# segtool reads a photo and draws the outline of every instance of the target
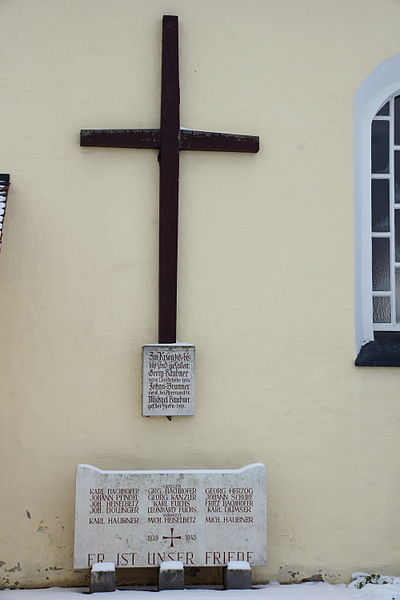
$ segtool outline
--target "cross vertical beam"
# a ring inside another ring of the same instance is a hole
[[[177,16],[164,15],[163,20],[162,52],[161,112],[160,127],[160,152],[159,156],[160,168],[159,193],[159,294],[158,343],[176,343],[177,299],[178,232],[179,178],[179,157],[180,111],[178,33],[178,20]]]

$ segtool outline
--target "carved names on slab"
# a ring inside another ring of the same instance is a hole
[[[143,416],[165,416],[194,415],[194,392],[195,378],[194,363],[195,347],[191,345],[172,344],[166,345],[153,344],[144,346],[143,351]]]
[[[104,471],[88,465],[79,465],[77,469],[75,518],[75,541],[74,568],[90,568],[95,562],[114,562],[117,567],[136,567],[156,566],[163,561],[178,560],[189,566],[224,566],[229,561],[247,561],[253,565],[266,565],[266,498],[264,465],[257,463],[235,470],[145,471]]]

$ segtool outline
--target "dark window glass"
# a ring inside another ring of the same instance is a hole
[[[395,150],[394,155],[394,184],[395,188],[394,193],[395,197],[394,199],[395,203],[400,203],[400,152]]]
[[[389,249],[389,238],[372,238],[372,271],[373,291],[390,291],[390,286]]]
[[[400,262],[400,210],[395,210],[395,260],[396,262]]]
[[[400,96],[396,96],[394,100],[394,141],[395,145],[400,145]]]
[[[376,113],[376,116],[389,116],[389,102],[387,102],[387,103],[383,105],[381,109]]]
[[[371,141],[371,145],[372,173],[389,173],[389,121],[380,121],[372,120]]]
[[[391,323],[391,316],[390,297],[373,297],[373,323]]]
[[[389,179],[372,179],[371,184],[372,231],[375,232],[387,232],[390,230],[389,217]]]
[[[396,268],[395,271],[395,288],[396,308],[396,322],[400,324],[400,269]]]

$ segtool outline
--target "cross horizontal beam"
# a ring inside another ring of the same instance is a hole
[[[184,129],[181,128],[179,132],[179,150],[218,151],[225,151],[255,153],[259,151],[259,137],[257,136]],[[81,130],[81,146],[87,146],[106,147],[159,149],[161,145],[160,129],[127,129],[123,130],[115,129],[103,130]]]
[[[259,150],[259,136],[214,132],[180,129],[180,150],[187,150],[225,151],[255,153]]]
[[[80,135],[80,145],[83,146],[109,147],[126,148],[142,148],[155,149],[160,148],[160,129],[111,129],[93,130],[81,130]]]

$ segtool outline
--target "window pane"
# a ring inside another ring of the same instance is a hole
[[[400,203],[400,152],[395,150],[394,155],[394,176],[395,182],[394,180],[395,188],[395,203]]]
[[[394,142],[396,145],[400,144],[400,96],[396,96],[394,100]]]
[[[385,103],[387,104],[382,105],[384,106],[376,113],[376,116],[389,116],[389,102]]]
[[[395,260],[396,262],[400,262],[400,210],[395,210]]]
[[[371,141],[372,173],[389,173],[389,121],[376,121],[372,120]]]
[[[373,297],[373,323],[391,323],[391,316],[390,297]]]
[[[390,291],[390,279],[389,256],[389,238],[372,238],[372,273],[373,291]]]
[[[400,324],[400,269],[396,268],[395,271],[395,288],[396,308],[396,322]]]
[[[373,179],[371,183],[372,213],[372,232],[388,232],[390,228],[389,223],[389,180],[385,179]]]

